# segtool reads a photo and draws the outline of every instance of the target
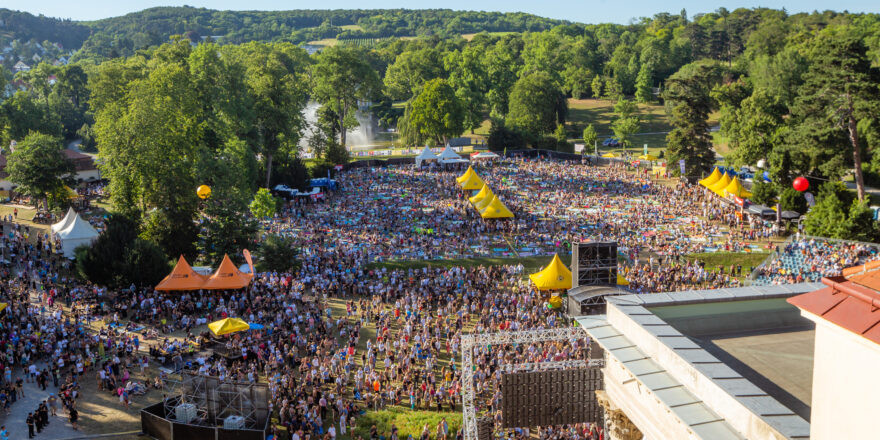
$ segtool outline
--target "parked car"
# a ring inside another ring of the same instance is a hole
[[[620,146],[620,141],[615,138],[612,137],[605,140],[602,145],[606,147],[610,147],[615,148]]]

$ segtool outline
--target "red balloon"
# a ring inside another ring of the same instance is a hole
[[[809,183],[807,179],[803,177],[797,177],[793,182],[793,188],[798,191],[802,192],[806,191],[809,187]]]

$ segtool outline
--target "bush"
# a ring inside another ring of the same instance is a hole
[[[794,211],[803,214],[807,211],[807,203],[805,198],[802,193],[790,187],[782,191],[779,197],[780,209],[783,211]]]
[[[262,242],[258,250],[257,266],[256,270],[259,272],[289,272],[299,266],[297,258],[298,252],[291,239],[275,235],[271,235]]]
[[[776,191],[774,186],[759,180],[756,180],[753,185],[751,191],[752,195],[751,200],[755,203],[770,206],[775,205]]]
[[[167,257],[158,245],[145,239],[139,238],[137,224],[130,219],[117,214],[108,219],[106,230],[89,246],[81,246],[75,250],[77,272],[79,276],[96,284],[117,288],[127,287],[131,284],[142,286],[151,286],[156,284],[168,273],[169,267]]]
[[[515,130],[507,128],[502,120],[498,119],[493,119],[491,125],[487,142],[487,146],[491,151],[500,152],[506,149],[515,150],[526,148],[526,142],[522,134]]]

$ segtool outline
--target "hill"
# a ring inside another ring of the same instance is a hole
[[[0,8],[0,18],[5,22],[0,28],[0,36],[6,35],[7,43],[14,40],[26,41],[30,40],[59,42],[69,49],[84,49],[78,58],[103,58],[131,55],[134,51],[167,42],[170,35],[183,34],[195,41],[211,38],[223,43],[241,43],[251,41],[287,41],[298,43],[331,38],[345,39],[435,35],[448,36],[485,32],[509,32],[542,31],[567,22],[523,13],[511,13],[472,11],[455,11],[447,9],[414,10],[402,9],[378,10],[299,10],[277,11],[224,11],[184,6],[180,7],[157,7],[121,16],[87,22],[76,22],[50,18]]]

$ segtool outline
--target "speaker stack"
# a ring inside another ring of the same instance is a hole
[[[573,287],[584,286],[617,286],[617,242],[603,242],[591,241],[578,243],[572,248],[572,259]]]

